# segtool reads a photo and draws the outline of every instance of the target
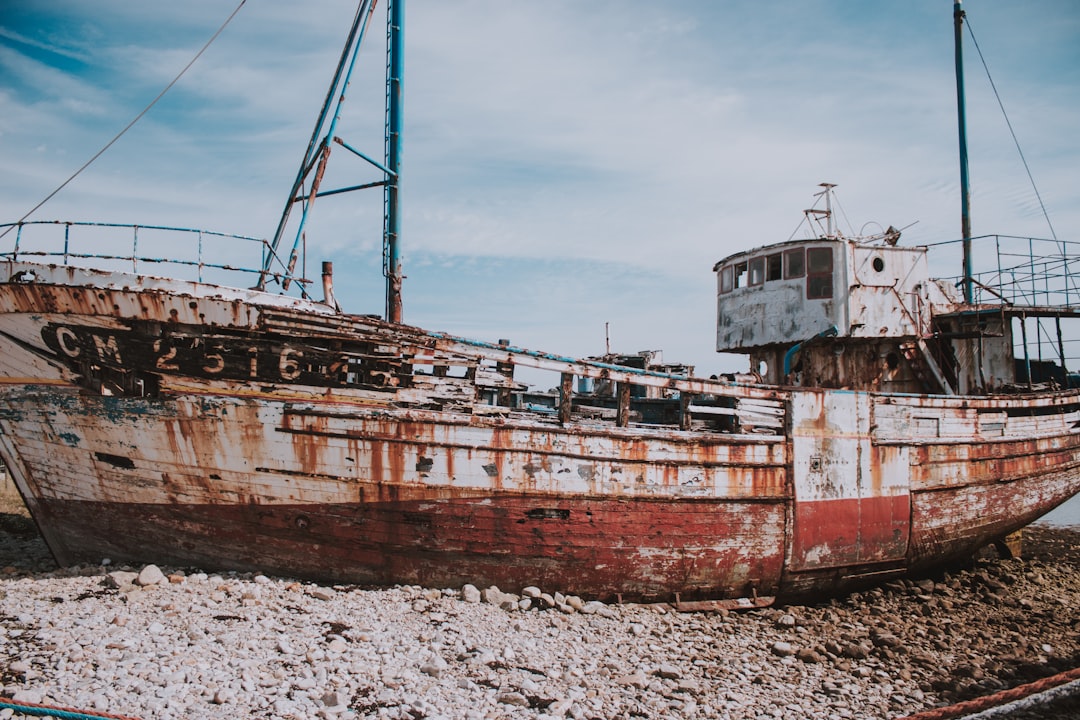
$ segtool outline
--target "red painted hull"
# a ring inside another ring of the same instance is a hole
[[[534,498],[512,497],[489,503],[464,500],[410,501],[330,506],[245,506],[125,505],[52,501],[41,505],[41,518],[60,530],[64,548],[73,562],[150,561],[209,569],[243,569],[296,577],[368,585],[411,584],[456,588],[466,583],[514,589],[534,585],[602,599],[669,600],[673,587],[687,599],[777,593],[783,565],[783,503],[742,503],[721,509],[713,504],[687,502],[582,500],[557,502],[541,518]]]

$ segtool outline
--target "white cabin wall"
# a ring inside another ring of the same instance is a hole
[[[743,286],[726,293],[721,292],[719,264],[717,268],[717,352],[737,352],[774,345],[788,345],[807,340],[833,327],[844,333],[848,325],[845,297],[851,272],[843,242],[824,240],[790,244],[744,254],[731,260],[744,261],[776,254],[795,247],[832,247],[833,253],[832,299],[807,299],[807,276],[785,279],[768,280],[756,285]]]
[[[848,292],[850,323],[848,334],[853,337],[911,337],[929,334],[931,316],[928,297],[928,270],[924,248],[901,248],[886,246],[863,246],[851,244],[850,249],[851,280]]]

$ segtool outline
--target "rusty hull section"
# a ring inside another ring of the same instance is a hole
[[[2,424],[6,438],[19,449],[29,486],[39,501],[38,521],[55,529],[56,553],[66,562],[152,558],[181,564],[258,568],[264,571],[361,583],[459,584],[464,582],[565,587],[596,597],[668,598],[674,586],[691,598],[777,590],[783,562],[785,445],[773,439],[748,444],[723,438],[710,444],[624,431],[623,436],[514,425],[487,417],[448,425],[429,417],[393,418],[380,411],[337,404],[331,414],[278,401],[203,396],[151,401],[56,393],[55,387],[22,388],[19,417],[5,407]]]
[[[462,339],[336,312],[318,303],[199,284],[31,265],[34,281],[0,283],[0,450],[58,561],[124,560],[249,569],[338,582],[453,586],[468,582],[513,588],[533,584],[599,598],[662,600],[816,594],[840,591],[956,557],[1017,529],[1080,490],[1080,396],[1075,392],[1023,398],[960,398],[777,388],[682,377]],[[531,394],[513,377],[516,366],[549,371],[559,392]],[[614,390],[607,398],[569,393],[575,378],[591,378]]]

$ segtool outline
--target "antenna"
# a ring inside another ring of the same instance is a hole
[[[816,221],[820,224],[820,218],[824,218],[826,222],[826,231],[823,237],[828,238],[835,238],[834,228],[832,216],[833,216],[831,204],[831,190],[838,185],[831,183],[823,182],[818,184],[825,189],[813,196],[816,197],[824,197],[826,206],[825,210],[814,208],[803,210],[807,220],[811,225]]]

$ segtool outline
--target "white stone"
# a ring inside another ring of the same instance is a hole
[[[441,677],[446,669],[446,665],[445,661],[432,661],[424,663],[420,667],[420,672],[435,678]]]
[[[134,584],[141,586],[148,586],[160,584],[165,581],[165,576],[158,566],[152,564],[144,566],[138,574]]]
[[[332,599],[336,596],[336,592],[333,589],[316,586],[308,588],[307,594],[312,597],[319,600],[328,601]]]
[[[787,657],[793,655],[796,651],[794,647],[790,643],[782,641],[777,641],[772,646],[771,650],[773,654],[782,657]]]
[[[330,707],[342,705],[344,701],[341,695],[335,691],[331,691],[322,695],[320,699],[324,705]]]
[[[219,689],[214,694],[212,702],[215,704],[227,704],[235,702],[236,698],[236,693],[229,689]]]
[[[528,707],[529,703],[528,699],[520,693],[516,692],[505,692],[500,694],[495,698],[498,703],[522,707]]]
[[[670,663],[661,663],[656,673],[659,677],[667,679],[677,679],[682,677],[682,673],[678,667]]]
[[[139,574],[134,572],[119,570],[111,572],[106,575],[106,582],[109,586],[120,589],[129,588],[136,582]]]
[[[29,689],[21,689],[12,694],[12,699],[17,703],[40,704],[43,699],[43,695],[40,691]]]

